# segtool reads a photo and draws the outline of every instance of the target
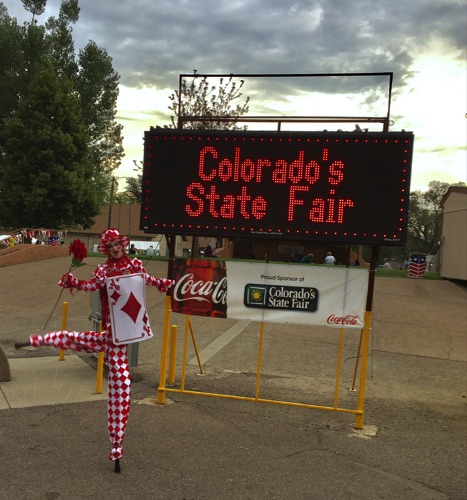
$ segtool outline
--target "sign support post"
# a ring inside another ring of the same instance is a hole
[[[376,270],[376,264],[379,254],[379,246],[373,246],[370,263],[370,269],[368,281],[368,287],[365,318],[363,331],[362,348],[362,360],[360,372],[360,379],[356,423],[355,425],[356,429],[363,429],[363,425],[364,411],[363,413],[364,404],[366,381],[367,368],[369,349],[369,343],[371,331],[372,319],[372,313],[374,289]]]
[[[165,387],[166,389],[169,338],[172,288],[169,288],[166,295],[164,315],[163,332],[160,369],[159,386],[157,393],[156,402],[159,404],[165,404],[166,396]],[[166,235],[169,252],[169,259],[167,277],[171,279],[173,271],[173,264],[175,256],[175,247],[176,235]]]

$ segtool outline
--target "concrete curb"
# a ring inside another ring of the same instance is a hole
[[[0,382],[4,382],[11,381],[11,373],[9,363],[7,358],[3,349],[0,344]]]

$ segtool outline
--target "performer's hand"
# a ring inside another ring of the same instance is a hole
[[[168,279],[164,278],[160,278],[156,288],[158,288],[160,292],[166,293],[170,287],[172,287],[176,281]]]
[[[58,284],[64,288],[69,288],[72,286],[71,281],[72,281],[71,279],[72,275],[69,273],[65,273],[67,274],[64,274]]]

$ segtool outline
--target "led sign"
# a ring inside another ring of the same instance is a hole
[[[157,129],[145,132],[141,228],[149,233],[216,236],[278,236],[290,239],[400,245],[406,240],[413,138],[413,133],[337,132],[264,132],[196,131]]]

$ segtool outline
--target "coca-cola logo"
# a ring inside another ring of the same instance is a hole
[[[193,273],[187,273],[177,281],[173,290],[173,300],[180,302],[188,301],[211,302],[215,304],[221,304],[225,305],[227,301],[227,278],[225,277],[218,281],[212,281],[196,280]]]
[[[357,325],[359,324],[359,320],[358,316],[352,315],[341,316],[337,316],[333,314],[331,314],[327,319],[327,323],[329,324],[342,325],[342,326],[347,325]]]

